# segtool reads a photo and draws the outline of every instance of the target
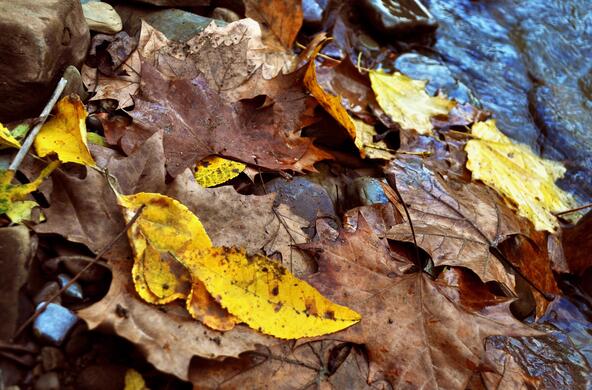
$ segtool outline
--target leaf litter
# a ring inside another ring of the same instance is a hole
[[[545,160],[502,134],[480,109],[425,92],[426,81],[354,65],[348,57],[328,60],[321,47],[326,36],[307,37],[302,31],[302,9],[299,2],[246,1],[246,18],[223,26],[213,22],[185,44],[172,41],[143,21],[137,41],[123,32],[114,37],[97,35],[82,78],[94,94],[86,107],[77,96],[63,97],[35,140],[36,159],[42,168],[32,182],[15,183],[15,171],[2,171],[0,211],[14,223],[27,222],[45,243],[57,237],[102,256],[113,277],[106,296],[76,313],[92,328],[106,328],[138,345],[153,367],[204,388],[257,387],[272,380],[281,388],[316,386],[365,388],[379,386],[463,389],[476,383],[487,388],[533,386],[554,381],[538,378],[523,350],[543,339],[561,357],[553,337],[570,337],[568,331],[552,336],[542,323],[559,310],[562,291],[558,270],[583,275],[591,263],[571,248],[587,224],[571,225],[555,214],[578,205],[554,183],[566,171],[559,163]],[[276,194],[255,190],[275,178],[312,180],[334,204],[335,214],[303,218],[287,204],[276,201]],[[147,387],[141,374],[129,368],[125,388]],[[87,109],[100,122],[103,133],[87,137]],[[32,219],[33,193],[46,199],[41,218]],[[3,125],[0,138],[1,145],[17,149],[20,144]],[[373,177],[378,187],[349,188],[363,177]],[[113,241],[132,219],[127,240]],[[104,136],[105,143],[89,145],[88,140]]]

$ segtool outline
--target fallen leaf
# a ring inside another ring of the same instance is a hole
[[[243,325],[238,325],[233,329],[222,334],[207,327],[189,316],[185,308],[173,303],[156,307],[138,299],[132,284],[131,273],[132,262],[128,260],[109,261],[112,271],[113,279],[108,293],[102,300],[76,313],[87,323],[90,329],[99,327],[111,329],[120,336],[139,346],[146,355],[146,359],[158,370],[175,375],[184,380],[188,380],[188,369],[193,356],[199,356],[210,359],[221,357],[238,357],[241,353],[256,349],[257,345],[270,345],[278,341],[270,337],[260,334]]]
[[[393,177],[411,216],[418,245],[429,253],[435,265],[462,266],[472,269],[484,282],[497,281],[503,284],[510,290],[514,289],[514,277],[506,271],[502,263],[489,250],[509,236],[521,232],[520,223],[509,208],[486,186],[474,183],[457,182],[451,177],[445,177],[427,168],[420,158],[411,158],[393,160],[384,171]],[[387,234],[388,238],[402,241],[413,242],[409,223],[406,221],[393,227]],[[399,200],[397,202],[401,214],[405,215]]]
[[[318,336],[339,331],[354,324],[360,320],[359,315],[346,307],[335,304],[326,299],[307,283],[294,277],[285,267],[263,256],[257,255],[249,255],[243,250],[224,247],[204,249],[198,252],[189,253],[182,260],[188,268],[193,277],[203,282],[209,292],[231,313],[254,329],[284,339],[292,339]]]
[[[375,388],[366,383],[368,371],[367,364],[362,348],[354,345],[333,340],[321,340],[293,347],[285,342],[244,354],[238,359],[226,359],[222,362],[213,360],[195,359],[190,368],[190,380],[196,388],[210,389],[257,388],[266,383],[274,383],[274,388],[280,390],[318,388],[343,389],[349,388],[358,389]]]
[[[20,148],[21,146],[18,140],[14,138],[12,134],[10,132],[5,126],[0,123],[0,145],[6,146],[14,148]]]
[[[51,173],[60,165],[60,161],[53,161],[45,167],[34,181],[26,184],[11,184],[14,178],[15,172],[10,170],[0,170],[0,214],[6,214],[13,223],[20,223],[31,218],[31,210],[38,205],[35,201],[26,200],[29,195],[36,190]]]
[[[298,171],[315,169],[311,165],[316,161],[327,158],[328,154],[315,147],[310,138],[299,137],[300,117],[306,113],[307,108],[304,102],[294,106],[290,112],[277,116],[273,114],[275,105],[257,110],[252,105],[245,103],[230,104],[223,101],[215,92],[211,90],[203,78],[199,77],[193,80],[168,80],[151,65],[144,63],[142,70],[142,86],[134,110],[129,113],[139,125],[155,132],[165,128],[164,146],[168,172],[174,177],[204,158],[211,155],[219,155],[270,169],[293,169]],[[289,118],[286,114],[294,115]]]
[[[431,122],[431,118],[437,115],[448,115],[449,111],[454,107],[456,103],[443,97],[438,96],[434,97],[428,95],[425,91],[426,81],[414,80],[398,72],[391,75],[386,74],[376,71],[370,71],[370,80],[378,102],[380,106],[390,117],[404,129],[415,130],[420,134],[427,135],[431,135],[433,127]]]
[[[302,6],[300,1],[282,0],[247,0],[245,3],[245,15],[269,27],[272,32],[285,48],[291,48],[303,23],[303,15]]]
[[[35,148],[39,157],[44,157],[55,152],[61,162],[71,162],[91,166],[96,165],[88,149],[87,140],[86,121],[87,113],[80,99],[77,95],[71,95],[63,98],[56,104],[56,114],[44,124],[34,141]]]
[[[127,369],[124,380],[124,390],[150,390],[146,386],[145,382],[141,374],[136,371],[137,370],[131,369]]]
[[[428,389],[464,389],[473,373],[482,368],[485,338],[492,335],[539,335],[540,333],[514,319],[508,309],[509,302],[491,304],[487,301],[476,310],[469,310],[449,297],[452,287],[431,280],[424,272],[399,276],[392,265],[382,259],[364,255],[366,249],[362,243],[364,238],[353,238],[361,233],[341,232],[336,240],[321,237],[319,241],[307,245],[306,249],[315,251],[319,257],[319,272],[308,279],[324,294],[337,302],[351,306],[362,314],[361,322],[334,336],[340,340],[366,345],[370,364],[368,384],[380,379],[387,380],[392,388],[413,387]],[[482,290],[488,289],[482,284]]]
[[[576,206],[576,202],[572,196],[556,186],[555,181],[563,177],[566,170],[560,163],[549,160],[545,160],[535,155],[528,146],[515,143],[498,130],[494,120],[475,123],[471,130],[472,139],[468,141],[465,149],[468,156],[467,167],[472,173],[473,179],[482,181],[494,189],[518,209],[518,214],[530,220],[537,230],[544,230],[554,233],[558,227],[557,218],[551,213],[567,210]]]
[[[198,280],[194,280],[192,286],[189,296],[186,302],[186,307],[190,315],[197,320],[199,320],[210,328],[221,331],[227,331],[233,329],[240,320],[232,315],[217,302],[207,290],[204,284]]]
[[[204,187],[212,187],[226,182],[238,176],[246,168],[245,164],[215,156],[210,156],[199,162],[196,168],[195,177],[197,182]]]
[[[566,260],[570,272],[581,277],[589,267],[592,267],[592,256],[589,255],[592,253],[592,242],[589,238],[592,230],[592,212],[588,212],[585,216],[581,218],[575,226],[566,227],[562,232],[562,242]]]
[[[310,92],[317,100],[325,110],[345,128],[352,139],[356,139],[356,127],[352,119],[342,104],[340,96],[335,96],[325,91],[319,84],[317,80],[316,71],[315,59],[322,47],[321,43],[314,51],[309,62],[304,78],[304,84]]]
[[[351,118],[356,128],[356,136],[354,142],[360,153],[360,156],[364,158],[390,160],[395,157],[395,151],[389,148],[387,144],[381,140],[376,142],[374,138],[377,134],[374,126],[368,124],[360,120]]]

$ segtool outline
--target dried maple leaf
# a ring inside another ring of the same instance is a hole
[[[435,265],[463,266],[471,269],[484,281],[498,281],[513,291],[515,278],[506,271],[502,262],[491,253],[490,249],[511,235],[521,233],[520,223],[510,209],[499,199],[497,195],[485,186],[473,183],[460,183],[429,170],[419,158],[395,159],[387,167],[385,172],[393,177],[411,216],[418,245],[430,254]],[[386,235],[390,239],[413,242],[410,226],[407,221],[393,227]]]
[[[300,137],[301,117],[309,110],[304,101],[291,105],[282,105],[282,112],[276,112],[276,104],[256,110],[252,104],[244,103],[229,104],[224,102],[208,85],[203,78],[199,77],[193,80],[168,80],[151,65],[144,63],[142,70],[142,85],[134,110],[129,113],[139,125],[155,132],[165,128],[164,145],[168,171],[173,177],[209,155],[221,155],[270,169],[293,169],[299,171],[312,168],[314,161],[326,158],[327,154],[321,151],[313,145],[311,139]]]
[[[350,344],[332,340],[324,340],[308,343],[295,347],[287,343],[278,343],[267,348],[259,348],[255,351],[242,354],[239,359],[226,359],[222,362],[213,360],[195,359],[190,368],[190,380],[196,388],[232,389],[237,388],[259,388],[265,384],[272,383],[274,388],[279,390],[316,388],[355,389],[372,388],[366,383],[368,371],[367,363],[361,348]]]
[[[479,370],[483,360],[485,338],[491,335],[539,335],[540,333],[515,320],[508,311],[508,300],[501,303],[489,300],[473,306],[457,302],[453,295],[462,297],[465,292],[461,286],[455,287],[431,280],[426,274],[418,273],[399,276],[390,259],[367,255],[363,239],[355,237],[361,233],[342,232],[336,240],[321,237],[319,241],[306,245],[305,249],[316,251],[319,255],[319,272],[309,278],[310,282],[335,301],[355,308],[363,315],[360,323],[333,336],[338,339],[366,345],[370,362],[369,384],[381,379],[387,379],[393,388],[412,387],[431,389],[443,388],[452,389],[464,389],[473,373]]]
[[[546,230],[554,233],[558,227],[557,218],[551,213],[567,210],[576,206],[575,199],[556,185],[555,181],[563,177],[566,170],[560,163],[554,161],[542,159],[533,153],[528,146],[515,143],[498,130],[494,120],[476,123],[472,126],[471,134],[474,138],[468,141],[465,149],[468,155],[467,168],[472,171],[473,179],[482,181],[494,189],[518,208],[518,214],[530,220],[537,230]]]
[[[266,25],[282,44],[285,48],[291,48],[303,23],[303,15],[302,6],[300,1],[284,0],[247,0],[245,3],[245,12],[246,16]]]

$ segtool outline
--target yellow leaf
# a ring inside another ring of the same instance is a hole
[[[79,98],[75,95],[63,97],[56,105],[56,113],[49,121],[45,123],[41,130],[35,139],[34,144],[38,155],[43,157],[53,153],[57,154],[59,160],[63,162],[71,162],[91,166],[96,165],[87,146],[87,134],[85,122],[87,115],[85,108]]]
[[[246,166],[245,164],[215,156],[211,156],[206,158],[197,164],[197,168],[195,174],[196,181],[203,187],[212,187],[226,182],[236,177],[245,170]]]
[[[260,255],[247,255],[244,250],[225,248],[210,248],[189,254],[183,261],[194,278],[202,281],[212,296],[225,308],[238,319],[261,332],[285,339],[293,339],[305,337],[312,337],[339,331],[352,325],[360,320],[360,315],[349,308],[333,303],[324,297],[315,289],[307,283],[298,279],[280,264]]]
[[[515,143],[498,130],[494,120],[489,120],[485,122],[477,122],[472,127],[472,134],[474,139],[469,140],[465,148],[468,156],[467,168],[472,171],[473,179],[480,180],[494,189],[518,208],[518,213],[532,222],[537,230],[546,230],[553,233],[557,228],[559,223],[552,212],[558,212],[573,208],[576,204],[573,197],[556,186],[555,181],[564,175],[566,169],[559,163],[554,161],[542,159],[533,153],[528,146]]]
[[[0,123],[0,145],[16,148],[20,148],[21,146],[18,140],[17,140],[13,137],[8,129]]]
[[[309,91],[317,100],[325,110],[347,130],[352,139],[356,139],[356,127],[353,122],[352,119],[342,104],[340,96],[335,96],[322,89],[317,80],[316,74],[315,63],[314,59],[322,47],[320,44],[315,50],[312,55],[304,77],[304,84]]]
[[[373,138],[377,134],[374,127],[360,120],[352,119],[356,127],[356,137],[354,142],[360,153],[360,156],[364,158],[380,159],[389,160],[395,157],[395,156],[390,150],[384,141],[375,142]]]
[[[198,251],[211,246],[211,242],[199,219],[185,206],[176,200],[161,194],[153,193],[139,193],[132,195],[118,195],[118,202],[124,209],[124,216],[128,222],[135,214],[140,207],[144,207],[141,214],[128,231],[128,237],[134,253],[134,264],[132,272],[135,287],[140,297],[150,303],[163,304],[179,298],[185,298],[189,293],[191,284],[190,275],[170,254],[180,257],[187,251]]]
[[[195,280],[189,297],[186,302],[188,311],[194,319],[199,320],[210,328],[221,331],[227,331],[233,329],[236,323],[239,322],[237,318],[229,313],[226,309],[222,308],[219,303],[215,300],[207,290],[203,283],[198,280]]]
[[[37,203],[26,199],[28,195],[36,190],[46,177],[48,177],[54,169],[58,167],[60,163],[59,161],[53,161],[42,170],[37,179],[29,183],[20,185],[11,183],[14,177],[15,172],[10,170],[0,171],[0,214],[6,214],[14,223],[18,223],[30,218],[32,208],[38,205]]]
[[[145,382],[141,374],[136,371],[137,370],[131,369],[127,369],[124,380],[124,390],[150,390],[146,386]]]
[[[377,100],[381,108],[397,123],[404,129],[412,129],[423,135],[431,135],[433,127],[431,123],[431,118],[436,115],[447,115],[456,103],[440,96],[434,97],[428,95],[425,91],[426,81],[415,80],[397,72],[391,75],[386,74],[376,71],[370,71],[369,75],[370,77],[372,88],[376,95]]]

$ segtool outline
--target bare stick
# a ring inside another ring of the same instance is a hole
[[[56,87],[49,101],[41,113],[38,119],[38,122],[29,134],[14,159],[11,163],[8,169],[12,171],[17,171],[22,161],[28,152],[35,138],[48,117],[67,84],[67,79],[61,78]]]
[[[592,203],[589,203],[582,206],[567,210],[560,212],[554,213],[555,216],[559,216],[578,211],[588,208],[592,208]]]
[[[53,300],[66,290],[81,277],[81,275],[99,260],[128,230],[138,218],[145,207],[141,206],[132,218],[126,225],[124,229],[117,234],[105,247],[98,252],[94,259],[90,262],[81,270],[67,283],[58,291],[55,293],[44,302],[41,305],[18,329],[13,336],[11,341],[13,341],[21,334],[23,330],[41,314]]]

